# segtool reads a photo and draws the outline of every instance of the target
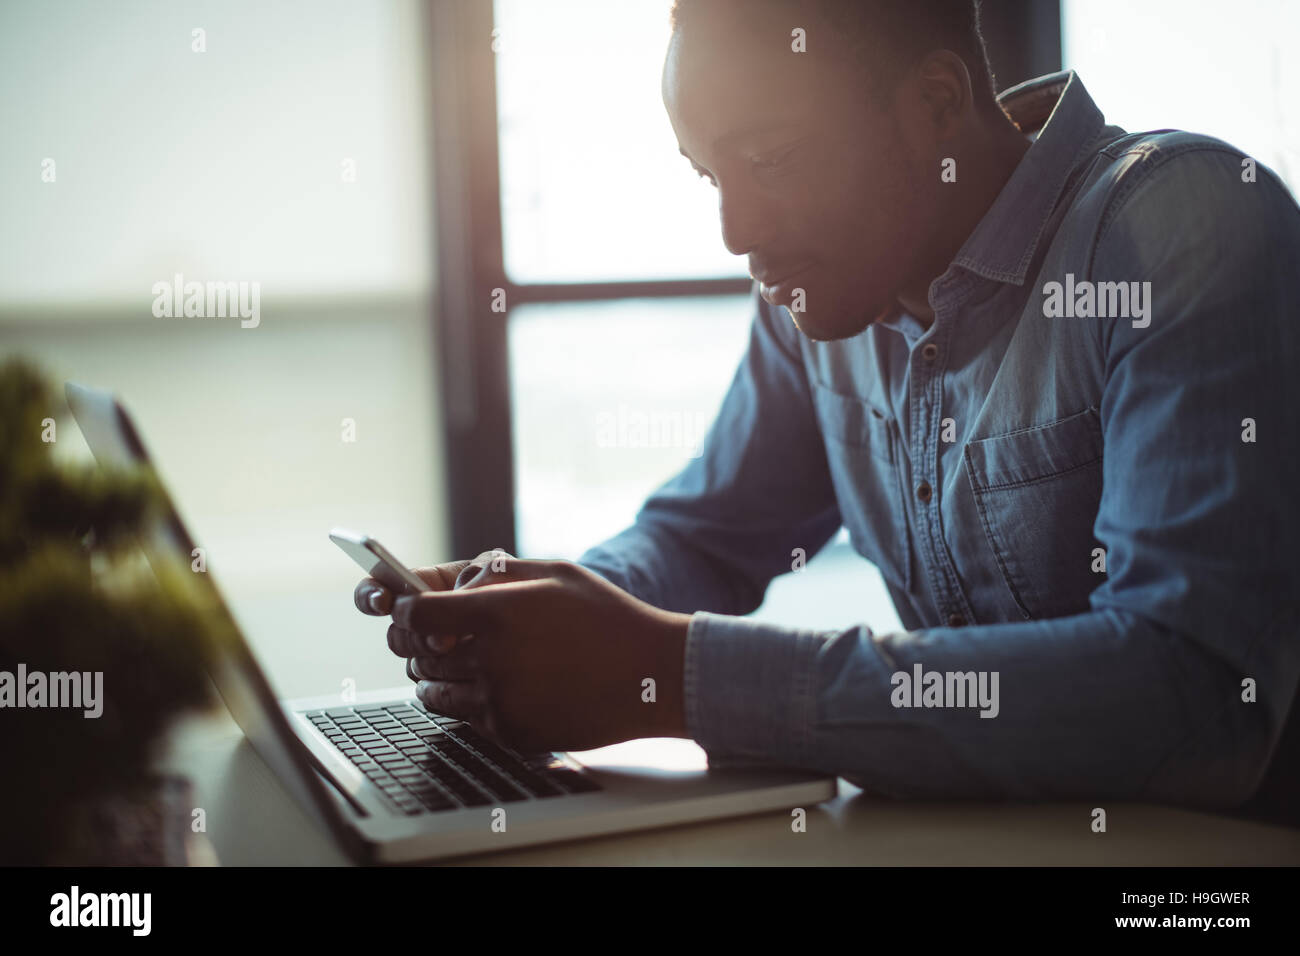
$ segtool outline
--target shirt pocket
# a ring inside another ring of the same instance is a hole
[[[908,523],[899,471],[905,461],[894,419],[864,399],[838,393],[824,386],[810,383],[827,454],[830,474],[842,520],[855,550],[878,567],[885,580],[904,590],[910,590],[912,582],[912,557]]]
[[[1099,546],[1093,533],[1102,490],[1103,438],[1097,408],[1090,407],[1050,423],[970,442],[963,451],[967,473],[983,529],[998,567],[1020,611],[1027,619],[1060,617],[1087,611],[1090,592],[1104,580],[1104,574],[1093,571],[1093,549]]]

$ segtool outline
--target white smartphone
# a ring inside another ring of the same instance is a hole
[[[431,589],[428,584],[394,557],[382,544],[367,535],[336,527],[329,534],[330,539],[363,568],[369,576],[378,581],[395,594],[417,594]]]

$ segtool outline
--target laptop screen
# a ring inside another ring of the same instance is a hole
[[[209,573],[204,571],[205,586],[211,589],[213,607],[227,619],[229,638],[210,662],[207,670],[225,704],[258,753],[272,767],[303,806],[315,810],[321,822],[329,828],[338,830],[337,814],[302,745],[283,714],[267,678],[254,657]],[[108,392],[69,383],[64,387],[68,403],[87,443],[100,466],[113,469],[143,467],[158,477],[138,432],[125,408]],[[165,506],[142,545],[146,557],[157,570],[159,559],[178,560],[189,567],[194,543],[164,488]]]

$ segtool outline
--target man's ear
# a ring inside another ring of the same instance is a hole
[[[914,69],[910,84],[913,88],[914,102],[910,105],[919,112],[921,121],[931,127],[934,138],[940,141],[952,136],[974,108],[974,94],[970,75],[964,60],[954,52],[946,50],[935,50],[925,55]]]

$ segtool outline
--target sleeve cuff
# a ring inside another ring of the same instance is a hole
[[[687,732],[707,752],[711,767],[770,765],[805,766],[811,754],[816,716],[815,659],[826,639],[820,632],[782,627],[742,618],[697,611],[688,627],[683,676],[683,694]]]

